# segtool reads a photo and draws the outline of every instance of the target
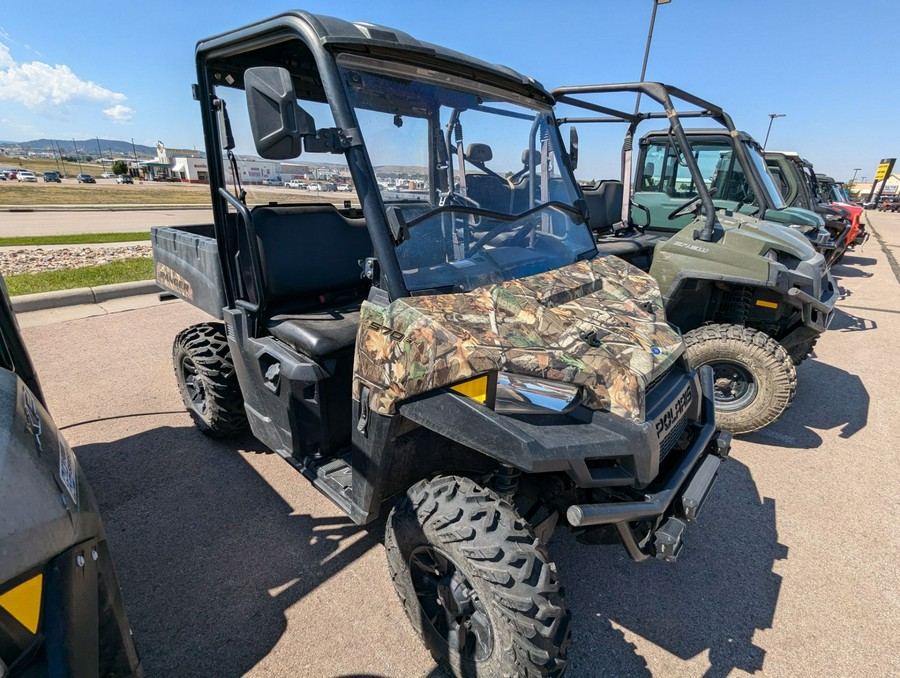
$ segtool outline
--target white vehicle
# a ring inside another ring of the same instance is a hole
[[[297,180],[292,180],[285,185],[289,188],[296,189],[303,189],[307,188],[307,183]]]
[[[337,191],[342,192],[348,192],[352,191],[352,187],[348,184],[339,184],[337,187]]]
[[[322,191],[323,189],[320,183],[312,183],[307,186],[307,190],[314,191]]]
[[[33,172],[27,171],[21,171],[17,173],[17,178],[19,182],[36,182],[38,181],[36,176]]]
[[[115,174],[111,172],[103,172],[100,176],[100,178],[105,179],[109,179],[116,178]]]

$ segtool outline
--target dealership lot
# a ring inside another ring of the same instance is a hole
[[[844,294],[831,329],[818,344],[815,358],[799,367],[800,385],[794,407],[776,425],[738,439],[699,523],[690,527],[686,551],[676,565],[631,562],[620,547],[586,547],[563,534],[550,545],[565,582],[576,628],[570,676],[596,676],[600,665],[611,675],[729,675],[762,671],[767,675],[896,675],[900,668],[900,576],[896,565],[900,431],[895,412],[900,326],[900,282],[881,244],[874,239],[833,270]],[[195,309],[179,302],[95,317],[28,327],[24,332],[56,420],[76,450],[102,508],[134,631],[149,675],[345,675],[420,676],[441,675],[407,623],[387,575],[379,527],[356,528],[286,464],[250,437],[234,442],[213,442],[197,432],[181,405],[171,368],[171,342],[178,330],[205,317]],[[900,215],[868,213],[887,251],[900,256]]]

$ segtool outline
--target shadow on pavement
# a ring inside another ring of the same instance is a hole
[[[379,543],[378,531],[362,529],[345,518],[292,515],[292,508],[234,449],[258,449],[261,445],[251,437],[230,444],[213,442],[192,428],[161,427],[108,443],[80,446],[75,451],[100,501],[139,650],[148,675],[187,676],[236,676],[244,674],[266,656],[286,631],[285,610]]]
[[[627,642],[627,633],[638,635],[685,661],[709,651],[708,677],[725,677],[736,669],[752,673],[764,669],[765,651],[752,643],[756,630],[771,628],[781,586],[781,576],[772,571],[774,561],[787,557],[787,548],[778,542],[774,499],[760,498],[748,467],[733,459],[726,463],[699,520],[688,528],[686,549],[675,565],[653,560],[635,564],[620,547],[594,547],[578,545],[570,535],[562,535],[550,546],[567,588],[567,599],[572,610],[575,633],[569,676],[650,676],[650,672],[634,644]],[[699,661],[705,669],[706,659]]]
[[[744,440],[758,444],[800,449],[818,448],[822,443],[822,437],[815,431],[840,428],[839,437],[850,438],[867,425],[870,401],[868,391],[858,376],[817,360],[808,359],[798,367],[798,392],[791,409],[775,423],[759,431],[740,436]],[[823,399],[823,393],[841,394],[839,399]]]
[[[835,309],[829,329],[833,331],[838,331],[853,332],[877,329],[878,326],[876,321],[870,319],[855,315],[839,307]]]
[[[868,257],[847,253],[838,265],[833,268],[842,270],[848,267],[859,266],[871,266],[876,264],[877,260],[872,257]]]

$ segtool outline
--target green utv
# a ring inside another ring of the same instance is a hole
[[[796,365],[808,356],[818,335],[826,330],[839,292],[822,257],[798,232],[741,212],[751,195],[735,196],[728,185],[717,183],[724,174],[734,175],[731,150],[716,146],[707,154],[705,145],[692,145],[680,118],[711,118],[733,131],[729,116],[718,106],[661,82],[560,87],[552,91],[558,102],[557,111],[574,110],[573,115],[559,118],[559,124],[623,123],[627,126],[622,154],[622,180],[603,181],[581,188],[600,253],[614,254],[651,273],[662,289],[668,319],[684,332],[690,364],[713,367],[718,426],[735,433],[751,432],[777,420],[792,403],[797,383]],[[661,105],[665,111],[631,114],[598,103],[604,97],[638,92]],[[670,130],[642,138],[634,172],[633,143],[640,122],[668,118]],[[571,126],[570,163],[577,160],[577,130]],[[724,206],[712,200],[721,189],[726,199]],[[689,105],[685,110],[675,110],[673,98]]]
[[[715,430],[712,371],[688,366],[681,337],[667,319],[653,278],[615,257],[598,254],[557,128],[551,95],[532,79],[384,27],[293,11],[198,43],[196,96],[203,117],[215,224],[153,230],[157,283],[218,319],[187,328],[174,340],[174,368],[185,404],[201,431],[217,437],[249,429],[356,522],[364,525],[386,513],[387,566],[410,621],[439,662],[464,676],[560,675],[566,666],[571,627],[564,591],[545,544],[558,526],[568,527],[589,544],[619,539],[633,559],[675,560],[683,546],[686,523],[696,517],[730,448],[730,435]],[[239,182],[263,161],[294,161],[303,152],[305,173],[351,180],[356,194],[318,195],[311,204],[253,203]],[[260,160],[250,159],[232,129],[252,137]]]
[[[700,168],[717,208],[737,212],[789,227],[804,235],[811,245],[824,256],[829,267],[843,249],[846,230],[846,223],[826,221],[810,209],[787,205],[767,167],[760,145],[747,133],[737,130],[728,114],[716,106],[714,111],[694,112],[693,117],[709,118],[722,125],[717,128],[683,128],[686,141]],[[661,182],[664,162],[675,156],[671,132],[665,129],[647,132],[639,142],[643,162],[637,165],[635,183],[645,195],[643,204],[648,209],[649,227],[683,227],[692,219],[688,213],[670,221],[669,214],[680,201],[680,195],[672,195],[661,189],[666,183]],[[676,184],[688,177],[675,177]],[[654,172],[645,172],[652,167]]]
[[[136,652],[98,506],[75,455],[47,412],[42,390],[21,335],[4,282],[0,276],[0,401],[3,405],[0,424],[4,436],[0,445],[0,677],[60,676],[121,678],[144,675]]]

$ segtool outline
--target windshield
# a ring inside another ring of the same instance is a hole
[[[552,110],[522,96],[427,69],[344,54],[337,60],[350,102],[354,108],[395,237],[397,255],[409,291],[467,291],[485,284],[542,273],[594,255],[596,251],[589,231],[574,204],[579,195],[568,170],[564,168]]]
[[[764,188],[768,195],[773,209],[782,209],[786,207],[780,192],[776,186],[775,182],[768,170],[762,155],[757,145],[745,142],[744,145],[748,155]]]

